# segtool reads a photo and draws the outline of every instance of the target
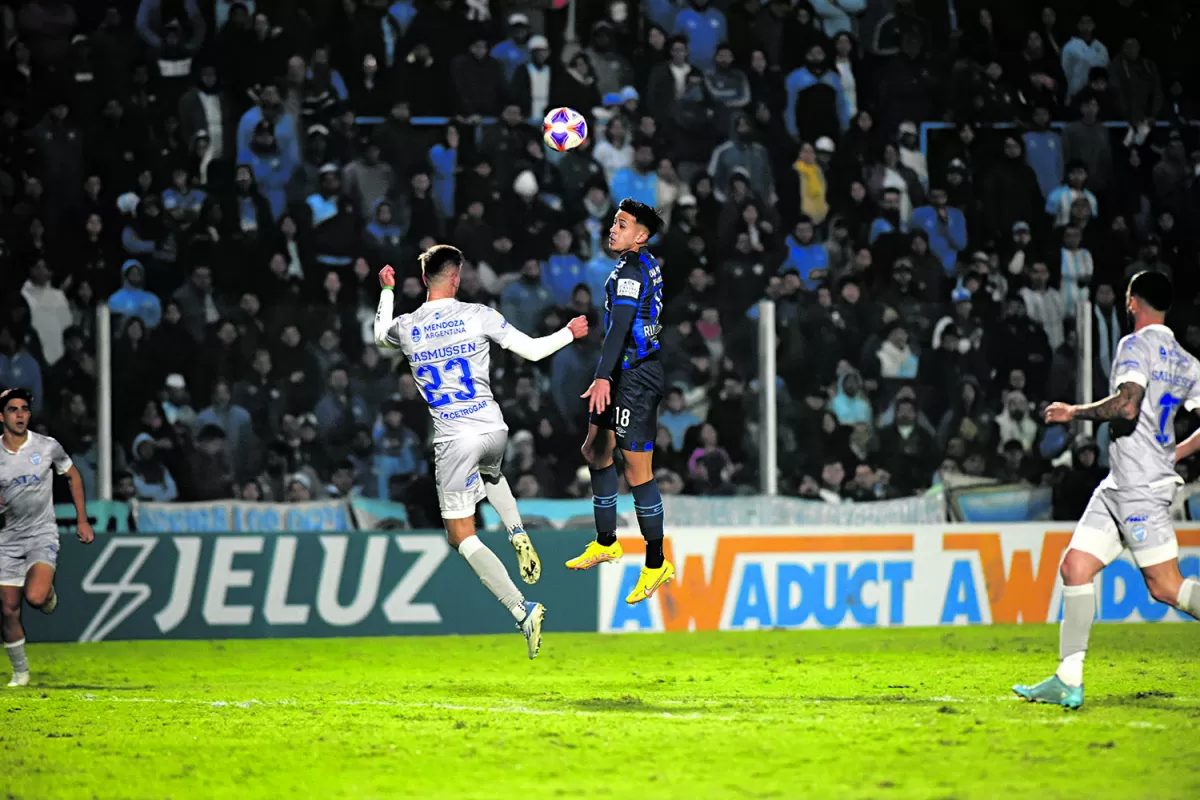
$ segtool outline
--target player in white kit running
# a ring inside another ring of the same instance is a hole
[[[77,516],[78,536],[85,545],[95,537],[86,515],[86,505],[81,475],[57,440],[28,430],[31,414],[32,395],[24,389],[15,388],[0,392],[0,414],[3,422],[0,437],[0,632],[14,671],[9,687],[26,686],[30,679],[21,614],[22,600],[46,614],[53,613],[58,603],[53,584],[59,547],[59,534],[53,503],[53,473],[65,475],[68,479]]]
[[[1163,321],[1172,299],[1170,279],[1158,272],[1139,272],[1129,282],[1126,304],[1134,323],[1134,332],[1120,341],[1111,372],[1110,397],[1088,405],[1050,404],[1045,413],[1047,423],[1068,423],[1074,419],[1110,421],[1109,474],[1096,489],[1078,524],[1060,569],[1064,584],[1059,666],[1056,674],[1036,685],[1014,685],[1014,692],[1028,700],[1077,708],[1083,704],[1083,664],[1095,611],[1094,577],[1128,548],[1142,573],[1150,594],[1157,600],[1200,619],[1200,581],[1180,575],[1178,545],[1169,509],[1181,480],[1173,464],[1200,448],[1200,432],[1175,447],[1174,416],[1180,406],[1190,411],[1200,408],[1200,362],[1180,346]]]
[[[512,613],[527,640],[529,658],[535,658],[540,647],[544,606],[525,599],[500,561],[475,534],[474,517],[477,503],[486,496],[502,518],[519,561],[523,581],[534,584],[540,575],[540,563],[521,522],[515,499],[501,469],[508,429],[490,386],[490,345],[491,341],[529,361],[539,361],[588,333],[586,317],[578,317],[553,335],[534,339],[510,326],[501,314],[488,306],[456,300],[463,254],[449,245],[436,245],[420,256],[423,278],[428,290],[427,301],[414,312],[393,319],[394,271],[389,265],[379,272],[382,290],[374,330],[378,347],[402,351],[429,406],[434,425],[435,475],[440,506],[449,541],[500,602]]]

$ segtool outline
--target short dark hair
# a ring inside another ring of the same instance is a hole
[[[1139,299],[1156,311],[1164,313],[1170,309],[1172,302],[1173,289],[1169,278],[1163,273],[1151,271],[1141,271],[1133,276],[1129,282],[1128,289],[1130,295]]]
[[[463,266],[464,256],[458,248],[450,245],[438,244],[423,252],[418,258],[426,282],[431,282],[439,278],[453,269],[459,269]]]
[[[33,395],[29,390],[22,387],[16,387],[7,389],[0,393],[0,411],[3,411],[9,402],[13,400],[24,400],[31,408],[33,403]]]
[[[620,202],[617,209],[633,216],[636,222],[646,228],[652,238],[662,229],[664,224],[662,219],[653,207],[629,197],[625,197]]]
[[[680,43],[684,44],[685,46],[689,46],[689,42],[686,36],[677,34],[670,37],[667,42],[666,49],[669,51],[675,44]]]

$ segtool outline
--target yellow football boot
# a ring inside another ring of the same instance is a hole
[[[623,557],[623,551],[618,541],[609,546],[603,546],[593,539],[587,546],[581,555],[566,562],[566,568],[574,570],[585,570],[604,562],[617,561]]]
[[[663,566],[654,570],[644,566],[634,590],[626,597],[627,604],[635,604],[651,597],[661,587],[673,579],[675,572],[673,565],[668,561],[664,561]]]

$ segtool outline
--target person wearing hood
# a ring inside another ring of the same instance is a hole
[[[1036,440],[1039,426],[1031,413],[1032,407],[1024,392],[1014,390],[1008,393],[1004,400],[1004,410],[996,417],[998,453],[1002,453],[1006,444],[1011,441],[1019,442],[1023,451],[1027,453],[1031,451]]]
[[[1003,158],[992,169],[984,182],[982,202],[988,229],[991,235],[998,239],[1011,232],[1016,222],[1037,220],[1044,205],[1036,174],[1025,161],[1023,143],[1016,134],[1005,136],[1003,147]]]
[[[837,137],[848,128],[851,116],[850,106],[837,73],[828,68],[825,45],[816,41],[808,48],[804,66],[793,71],[785,80],[786,104],[783,120],[790,135],[797,140],[814,141],[823,136]]]
[[[871,425],[874,417],[873,410],[864,390],[862,376],[857,370],[850,368],[838,375],[836,395],[829,402],[828,408],[836,417],[839,425],[852,426],[859,424]]]
[[[1089,437],[1079,437],[1072,448],[1072,463],[1069,469],[1064,470],[1059,480],[1053,489],[1052,500],[1052,517],[1056,520],[1077,520],[1081,518],[1092,495],[1105,476],[1106,472],[1099,462],[1099,449],[1095,441]]]
[[[111,312],[126,318],[138,317],[150,329],[156,328],[161,320],[161,303],[157,296],[144,289],[145,270],[140,261],[129,258],[122,267],[123,286],[109,298],[108,302]]]
[[[762,198],[769,198],[774,191],[769,153],[765,147],[754,140],[754,127],[748,115],[739,112],[733,119],[729,140],[714,149],[707,168],[708,174],[712,176],[715,197],[723,203],[727,200],[726,188],[734,172],[740,170],[745,173],[755,194]]]
[[[354,160],[343,169],[342,174],[345,195],[359,211],[365,224],[372,221],[379,203],[391,197],[396,189],[397,178],[391,166],[387,163],[381,160],[382,149],[378,140],[373,137],[366,145],[360,158]]]
[[[131,448],[132,454],[130,469],[133,476],[137,499],[152,502],[171,502],[177,500],[178,492],[174,478],[158,456],[156,443],[153,436],[143,431],[134,440]]]

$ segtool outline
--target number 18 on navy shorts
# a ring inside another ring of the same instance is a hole
[[[654,359],[614,373],[611,392],[611,404],[603,414],[590,413],[589,423],[603,429],[614,430],[618,447],[622,450],[634,452],[648,452],[653,450],[657,429],[658,407],[665,394],[665,374],[660,360]]]

